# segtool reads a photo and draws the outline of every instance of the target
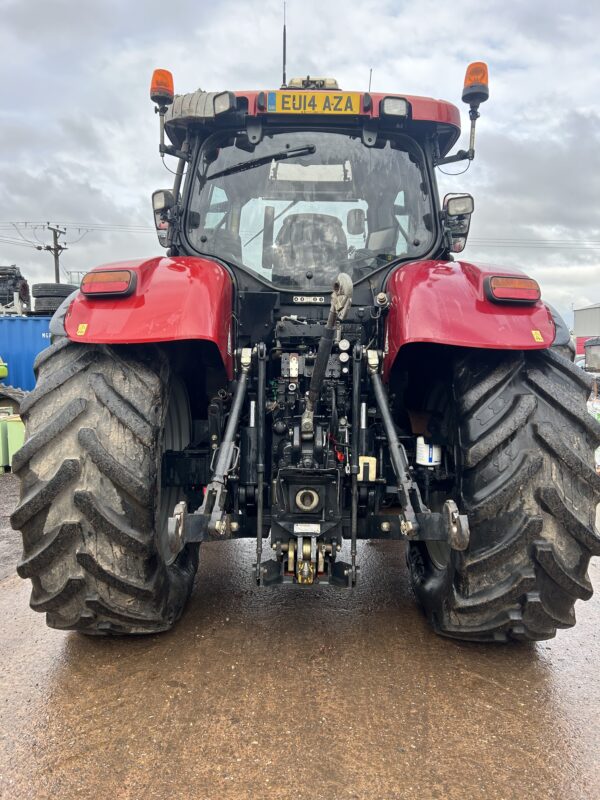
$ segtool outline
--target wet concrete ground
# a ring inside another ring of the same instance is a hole
[[[593,800],[600,797],[600,595],[577,605],[578,625],[549,642],[534,645],[478,646],[443,640],[432,633],[411,597],[401,545],[366,543],[360,550],[361,582],[352,592],[330,588],[256,589],[250,579],[253,545],[230,543],[203,545],[200,568],[190,608],[172,633],[140,639],[101,640],[47,629],[43,616],[28,610],[29,585],[11,572],[21,549],[15,534],[0,528],[0,564],[11,571],[0,583],[0,798],[118,799],[214,798],[443,799]],[[16,480],[0,475],[0,514],[16,501]],[[592,582],[600,589],[600,563],[591,567]]]

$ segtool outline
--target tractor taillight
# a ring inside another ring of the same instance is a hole
[[[487,279],[486,293],[490,299],[499,302],[511,302],[534,303],[540,299],[541,295],[540,287],[535,280],[528,278],[500,276],[495,276]]]
[[[130,294],[135,287],[135,274],[129,270],[101,270],[87,273],[82,280],[80,289],[84,295],[103,296],[126,295]]]

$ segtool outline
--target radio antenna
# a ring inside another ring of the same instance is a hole
[[[283,36],[283,77],[282,88],[286,88],[287,84],[286,73],[286,0],[284,0],[283,6],[284,6]]]
[[[370,68],[369,75],[369,79],[368,92],[372,91],[371,90],[371,86],[372,76],[373,69],[371,68]]]

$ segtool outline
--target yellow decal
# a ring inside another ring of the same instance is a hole
[[[87,330],[88,325],[87,323],[83,323],[78,325],[76,333],[77,336],[84,336]]]
[[[531,332],[534,340],[537,342],[544,342],[543,336],[539,330],[532,330]]]

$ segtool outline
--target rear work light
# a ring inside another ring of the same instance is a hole
[[[486,279],[486,293],[489,299],[496,302],[519,303],[535,303],[540,299],[541,295],[540,287],[536,281],[530,278],[497,276]]]
[[[409,111],[409,105],[407,100],[403,98],[391,97],[385,97],[380,102],[380,113],[386,116],[404,117],[408,117]]]
[[[131,294],[135,287],[136,274],[128,270],[105,270],[103,271],[93,271],[86,274],[82,280],[80,289],[83,294],[89,296],[125,296]]]

